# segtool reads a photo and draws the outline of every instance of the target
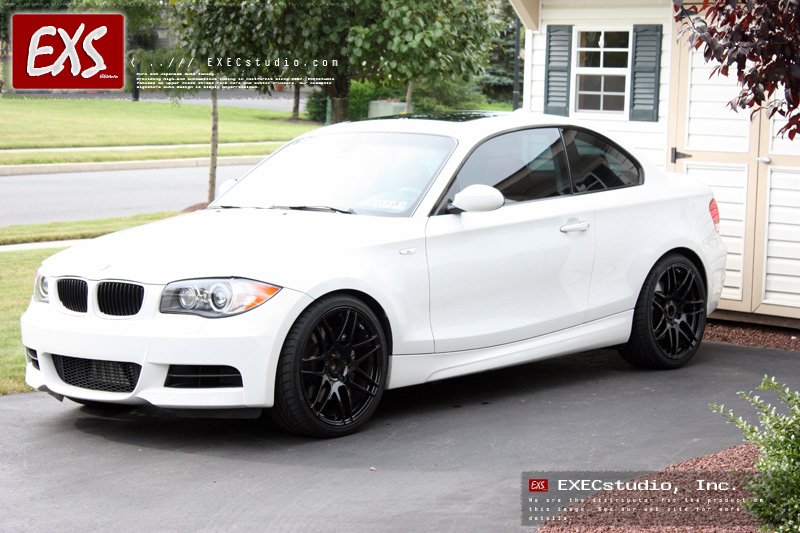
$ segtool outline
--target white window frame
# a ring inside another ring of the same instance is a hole
[[[569,97],[570,107],[570,116],[608,120],[629,121],[629,108],[632,72],[632,57],[634,33],[632,26],[573,26],[573,33],[571,68],[571,88]],[[584,110],[578,110],[578,75],[610,75],[625,76],[624,106],[622,111]],[[588,49],[580,47],[580,36],[582,32],[627,32],[629,36],[627,50],[620,48],[610,49],[614,51],[627,51],[628,57],[627,67],[623,68],[589,67],[582,67],[578,66],[581,51],[601,51],[605,49]]]

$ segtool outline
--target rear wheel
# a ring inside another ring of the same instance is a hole
[[[379,403],[385,384],[388,367],[388,351],[384,332],[376,315],[365,303],[351,296],[339,295],[320,300],[304,312],[292,327],[284,344],[277,369],[275,401],[271,414],[276,423],[292,432],[321,437],[341,436],[354,432],[370,418]]]
[[[706,288],[701,274],[692,261],[679,253],[671,253],[659,260],[648,275],[636,304],[631,335],[627,344],[622,347],[621,354],[626,360],[635,365],[648,368],[667,369],[677,368],[690,360],[696,352],[702,339],[706,322]]]

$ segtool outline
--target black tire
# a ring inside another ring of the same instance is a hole
[[[707,295],[704,280],[694,263],[682,254],[670,253],[660,259],[649,273],[636,303],[630,340],[619,350],[624,359],[636,366],[657,369],[675,369],[687,363],[696,353],[702,340],[706,322]]]
[[[384,390],[388,371],[388,345],[379,320],[373,311],[360,300],[348,295],[335,295],[317,301],[302,313],[290,330],[284,343],[278,364],[276,376],[275,403],[270,415],[278,425],[291,432],[318,437],[337,437],[356,432],[371,416],[377,407]]]

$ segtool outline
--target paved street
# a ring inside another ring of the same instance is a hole
[[[182,209],[192,204],[204,201],[206,197],[208,173],[207,167],[177,168],[83,172],[13,176],[0,176],[0,196],[3,200],[3,209],[0,213],[0,226],[16,224],[80,220],[115,217]],[[227,180],[238,177],[251,166],[218,166],[217,185]]]
[[[0,531],[265,531],[520,531],[520,475],[522,470],[589,469],[660,469],[665,465],[741,443],[741,433],[707,408],[709,402],[724,402],[744,414],[751,412],[735,391],[754,389],[765,372],[795,386],[800,385],[799,353],[706,343],[692,364],[677,371],[653,372],[629,368],[614,351],[598,351],[442,382],[388,392],[372,423],[359,434],[335,440],[312,440],[283,434],[265,420],[208,420],[176,418],[168,413],[138,411],[106,417],[67,401],[62,404],[40,392],[0,397]]]

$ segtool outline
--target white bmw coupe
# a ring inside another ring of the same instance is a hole
[[[698,184],[668,176],[602,135],[557,117],[464,113],[438,117],[412,116],[333,125],[296,138],[249,172],[205,210],[100,237],[49,257],[38,270],[32,301],[20,322],[27,360],[26,381],[33,388],[95,406],[148,404],[171,408],[268,408],[276,422],[290,431],[317,436],[339,436],[356,430],[372,416],[385,389],[407,386],[602,347],[618,347],[625,360],[643,367],[669,369],[685,364],[699,349],[708,312],[714,311],[722,291],[726,251],[719,235],[719,212],[710,190]]]

